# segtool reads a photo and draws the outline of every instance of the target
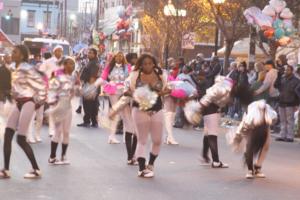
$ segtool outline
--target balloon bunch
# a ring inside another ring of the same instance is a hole
[[[130,17],[132,15],[133,9],[131,5],[125,9],[125,7],[121,6],[118,12],[119,19],[116,25],[116,31],[115,33],[118,37],[118,39],[123,39],[128,40],[132,34],[133,30],[132,23]]]
[[[98,48],[100,52],[104,52],[105,50],[105,43],[104,45],[105,40],[107,37],[103,32],[99,32],[99,33],[94,29],[92,33],[92,37],[93,43],[94,46],[98,47]]]
[[[285,7],[288,6],[284,0],[270,0],[268,5],[261,11],[258,7],[252,7],[245,10],[244,14],[249,24],[256,25],[263,35],[264,39],[271,40],[275,40],[279,46],[283,46],[288,45],[291,41],[290,37],[294,32],[295,30],[292,23],[292,19],[294,15],[289,8]]]

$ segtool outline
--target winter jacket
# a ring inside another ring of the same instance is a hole
[[[280,94],[279,97],[279,105],[282,107],[289,107],[298,106],[299,104],[299,98],[297,95],[296,88],[297,90],[300,85],[300,80],[293,75],[289,77],[282,77],[280,80],[279,77],[276,81],[274,86],[278,89],[279,89]]]

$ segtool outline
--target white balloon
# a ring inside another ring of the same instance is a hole
[[[281,13],[282,11],[286,6],[286,2],[282,0],[270,0],[269,4],[275,9],[276,13]]]
[[[280,15],[280,17],[282,17],[284,19],[292,19],[294,16],[290,9],[289,8],[285,8],[285,10],[284,8]]]
[[[265,6],[265,7],[262,11],[262,13],[271,17],[276,16],[276,13],[273,7],[269,5]]]

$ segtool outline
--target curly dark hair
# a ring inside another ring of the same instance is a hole
[[[140,71],[142,70],[142,66],[145,59],[147,58],[151,59],[154,65],[154,68],[158,74],[162,74],[162,70],[158,65],[157,61],[155,57],[149,54],[145,53],[143,54],[138,58],[134,71]]]
[[[29,61],[29,57],[30,53],[28,48],[24,45],[16,45],[13,47],[19,50],[23,57],[22,62],[27,62]]]

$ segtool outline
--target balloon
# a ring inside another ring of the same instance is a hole
[[[282,11],[286,6],[286,2],[282,0],[270,0],[269,4],[275,9],[276,13],[281,13]]]
[[[125,22],[124,20],[123,27],[124,29],[128,29],[131,23],[131,21],[130,20],[126,20]]]
[[[132,5],[129,5],[126,10],[125,14],[127,15],[125,16],[131,16],[133,11],[133,9]]]
[[[285,31],[283,29],[279,28],[278,27],[275,31],[275,35],[276,39],[280,39],[285,35]]]
[[[294,33],[294,29],[292,28],[289,28],[285,29],[285,34],[286,36],[290,36]]]
[[[286,8],[281,12],[280,17],[284,19],[292,19],[294,16],[292,12],[291,12],[289,8]]]
[[[291,38],[285,36],[283,37],[278,41],[280,45],[280,46],[284,46],[288,45],[291,41]]]
[[[275,32],[274,29],[268,29],[270,30],[266,30],[264,33],[264,36],[269,39],[273,37]]]
[[[283,20],[284,26],[286,28],[293,28],[292,20],[288,19],[284,19],[286,20]]]
[[[117,30],[119,30],[123,29],[123,25],[122,21],[118,21],[120,22],[117,22]]]
[[[244,15],[250,24],[257,25],[260,27],[266,26],[267,27],[272,27],[272,23],[273,21],[272,17],[266,15],[262,13],[262,12],[259,8],[255,7],[250,7],[244,11]]]
[[[276,13],[273,7],[269,5],[265,6],[265,7],[262,11],[262,13],[271,17],[277,16],[276,15]]]
[[[125,15],[125,10],[124,6],[121,6],[118,11],[117,13],[120,18],[124,17]]]
[[[274,21],[273,26],[275,29],[282,28],[284,27],[283,21],[279,19],[278,19]]]

